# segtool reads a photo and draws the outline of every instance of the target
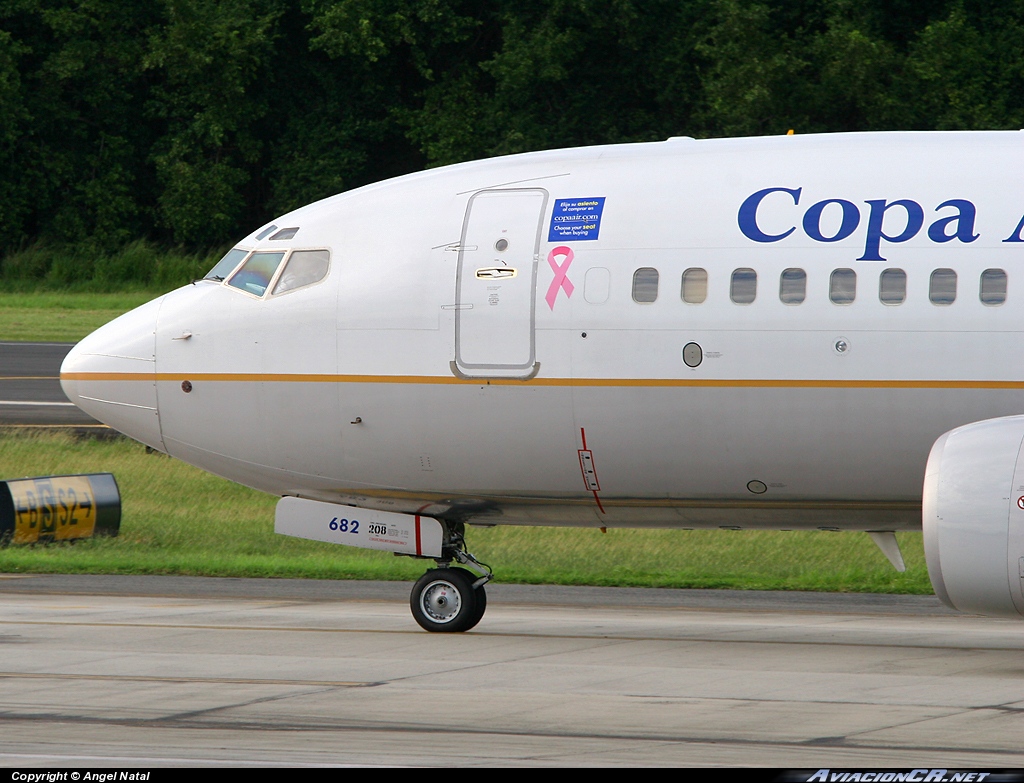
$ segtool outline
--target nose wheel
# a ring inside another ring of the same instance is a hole
[[[479,561],[466,550],[463,523],[442,521],[444,532],[444,541],[440,558],[434,558],[437,567],[428,571],[414,585],[410,599],[411,611],[416,622],[427,631],[452,633],[466,631],[476,626],[483,616],[488,602],[484,586],[493,576],[490,567]],[[468,568],[452,567],[453,561]]]
[[[468,571],[458,568],[437,568],[429,571],[416,582],[411,593],[410,605],[414,618],[421,627],[430,632],[461,632],[473,628],[481,619],[486,608],[486,593],[482,583],[474,587],[478,579]]]

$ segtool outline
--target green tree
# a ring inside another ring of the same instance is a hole
[[[906,71],[900,85],[907,110],[906,124],[913,127],[943,129],[1018,129],[1024,126],[1024,11],[1024,2],[1014,1],[970,6],[957,3],[945,17],[928,24],[910,45]]]
[[[25,221],[31,210],[29,195],[23,184],[24,178],[23,164],[19,159],[19,140],[28,130],[30,116],[25,106],[18,60],[22,50],[9,33],[0,30],[0,223],[6,235],[2,242],[12,244],[21,238],[25,229]]]
[[[265,145],[260,126],[270,111],[263,85],[272,78],[276,59],[274,48],[277,22],[285,7],[273,0],[167,0],[165,22],[150,36],[142,67],[156,79],[147,100],[147,117],[158,121],[159,135],[151,153],[159,186],[156,216],[176,241],[193,245],[216,244],[236,230],[259,191],[254,186],[252,169],[260,160]]]
[[[8,43],[0,63],[16,55],[20,73],[21,112],[13,113],[22,123],[16,143],[16,171],[8,171],[15,187],[31,199],[21,224],[29,234],[59,241],[91,243],[108,247],[123,243],[143,231],[145,179],[144,150],[150,141],[145,124],[139,122],[145,85],[138,65],[144,52],[146,34],[155,19],[152,7],[115,0],[84,0],[78,3],[39,3],[17,0],[0,4],[0,22]]]

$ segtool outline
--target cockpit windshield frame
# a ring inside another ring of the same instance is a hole
[[[278,270],[277,274],[268,289],[271,298],[282,296],[320,284],[326,279],[330,272],[331,264],[331,253],[329,248],[319,247],[320,248],[293,248]],[[278,290],[281,285],[288,282],[287,277],[295,271],[288,268],[295,262],[298,254],[311,255],[321,253],[326,255],[326,262],[321,271],[313,271],[314,277],[306,276],[298,280],[293,281],[290,287],[284,290]]]
[[[331,265],[331,249],[326,247],[294,248],[284,250],[276,248],[260,247],[246,250],[245,255],[222,280],[214,280],[220,284],[256,299],[268,299],[287,295],[322,283],[330,273]],[[306,282],[301,283],[282,291],[276,291],[290,264],[297,253],[308,254],[321,253],[326,254],[326,264],[321,272],[316,272],[319,276]],[[236,277],[245,271],[246,266],[253,257],[262,254],[283,254],[262,293],[249,290],[237,281]]]
[[[288,255],[288,251],[284,250],[258,249],[250,253],[242,264],[224,281],[225,285],[236,289],[250,296],[260,299],[264,298],[276,279]],[[273,263],[273,270],[268,269]]]
[[[237,246],[229,250],[202,279],[217,283],[221,283],[230,278],[245,261],[253,249]],[[242,254],[234,259],[234,264],[220,269],[223,264],[229,260],[233,254],[239,252]],[[224,274],[213,275],[219,268]]]

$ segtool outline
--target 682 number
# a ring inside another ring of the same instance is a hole
[[[341,518],[333,518],[329,524],[329,528],[333,531],[338,531],[344,533],[358,533],[359,523],[357,520],[349,520]]]

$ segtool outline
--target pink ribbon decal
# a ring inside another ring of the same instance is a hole
[[[574,286],[567,276],[567,271],[574,258],[574,254],[571,248],[564,246],[558,246],[551,250],[547,258],[548,263],[555,275],[544,298],[552,311],[560,288],[565,291],[567,298],[571,296],[574,290]],[[560,265],[555,261],[556,256],[565,256],[564,262]]]

